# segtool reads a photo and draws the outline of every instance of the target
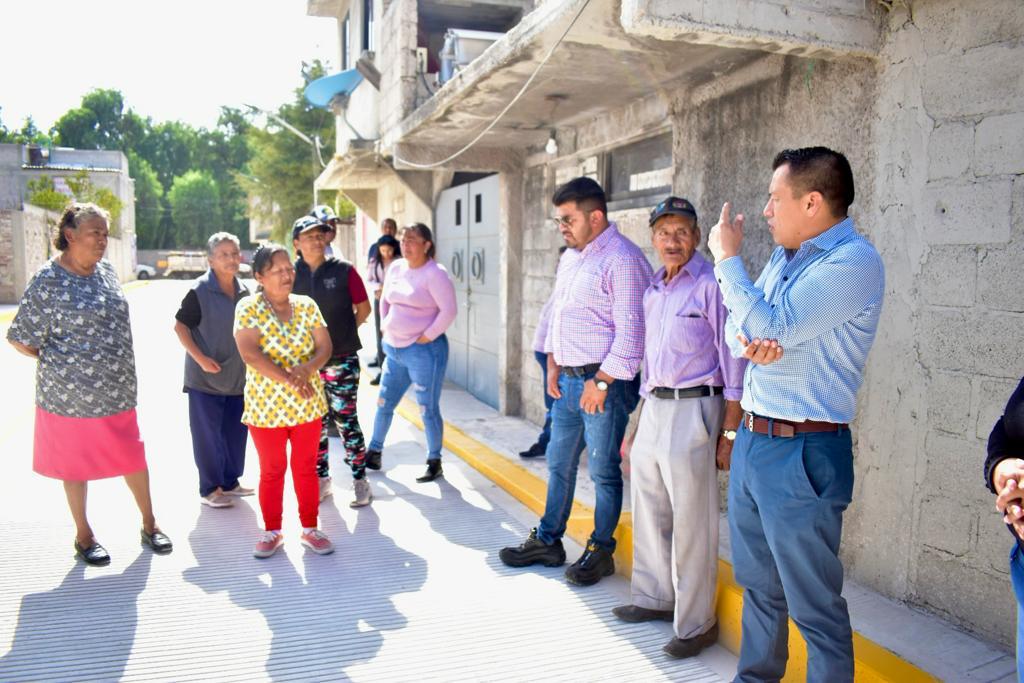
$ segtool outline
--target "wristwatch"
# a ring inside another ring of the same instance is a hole
[[[722,429],[721,435],[729,441],[735,441],[737,434],[736,430]]]
[[[605,381],[600,379],[595,379],[595,384],[598,389],[603,392],[607,392],[609,388],[609,384]]]

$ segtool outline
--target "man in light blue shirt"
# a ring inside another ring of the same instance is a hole
[[[853,681],[852,633],[845,601],[842,597],[843,569],[838,556],[843,513],[852,498],[853,470],[850,426],[866,358],[875,336],[884,293],[884,270],[880,256],[870,243],[856,232],[847,211],[854,198],[853,174],[844,155],[822,147],[782,151],[774,161],[768,201],[763,212],[777,247],[755,283],[749,278],[739,255],[743,236],[743,215],[731,221],[728,202],[707,243],[716,260],[715,274],[730,312],[726,328],[733,354],[750,359],[743,380],[743,422],[735,441],[728,495],[730,534],[735,578],[745,589],[741,649],[736,682],[779,680],[784,676],[788,657],[788,615],[798,624],[808,648],[807,681]]]

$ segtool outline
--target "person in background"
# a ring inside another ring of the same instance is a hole
[[[996,506],[1014,537],[1014,543],[1010,553],[1010,576],[1017,605],[1016,654],[1018,678],[1024,674],[1024,379],[1022,379],[1010,397],[1003,413],[990,433],[984,470],[985,483],[991,492],[997,495]]]
[[[367,451],[367,467],[380,470],[384,442],[392,421],[394,410],[410,385],[414,386],[427,438],[427,470],[417,481],[429,483],[442,475],[441,454],[443,435],[443,421],[440,410],[440,396],[448,361],[449,346],[445,332],[454,321],[457,310],[454,286],[445,269],[434,260],[435,249],[432,232],[421,222],[404,227],[401,240],[402,258],[393,263],[387,272],[381,298],[382,326],[386,356],[372,438]]]
[[[520,458],[531,458],[544,456],[550,439],[551,419],[551,409],[555,399],[547,392],[547,355],[544,351],[552,302],[549,298],[541,310],[533,342],[534,357],[541,369],[542,375],[542,389],[545,407],[545,417],[542,429],[535,443],[528,449],[519,453]],[[558,249],[559,258],[568,247],[564,245]]]
[[[645,335],[642,394],[645,400],[632,448],[630,483],[633,520],[633,567],[631,579],[631,604],[614,608],[613,613],[626,622],[661,620],[674,622],[675,635],[662,650],[676,658],[692,657],[717,641],[718,627],[715,614],[718,559],[719,491],[715,465],[728,470],[731,449],[741,418],[742,375],[747,361],[733,358],[724,334],[728,315],[710,263],[697,251],[701,236],[695,209],[688,200],[670,195],[651,212],[652,243],[662,263],[644,297]]]
[[[342,438],[346,462],[351,469],[355,494],[351,507],[367,506],[373,499],[369,484],[365,477],[365,446],[357,412],[357,397],[360,375],[360,365],[357,353],[361,346],[357,329],[370,315],[370,304],[362,281],[352,264],[325,256],[326,226],[313,217],[305,215],[293,224],[293,244],[297,255],[293,293],[313,298],[323,315],[332,343],[332,356],[319,371],[326,393],[328,413],[325,417],[319,444],[317,465],[320,501],[331,494],[328,428],[333,424]]]
[[[209,270],[195,281],[185,296],[176,315],[175,332],[185,350],[184,391],[188,394],[190,427],[194,458],[198,472],[200,502],[216,509],[234,506],[234,497],[253,495],[253,489],[244,487],[238,482],[244,471],[247,428],[241,421],[244,404],[242,395],[245,381],[245,369],[233,337],[234,310],[238,301],[251,293],[237,277],[241,259],[239,240],[235,235],[218,231],[207,240]]]
[[[326,205],[317,205],[309,214],[309,216],[316,218],[325,226],[324,236],[325,248],[325,257],[330,258],[336,257],[335,256],[332,244],[337,234],[337,230],[340,220],[332,208]],[[344,261],[344,256],[338,253],[337,258]]]
[[[396,259],[401,257],[400,245],[397,239],[391,235],[385,234],[378,239],[377,244],[378,249],[377,257],[369,262],[367,280],[370,284],[373,291],[374,299],[373,306],[377,348],[377,356],[370,366],[382,367],[385,356],[382,345],[380,303],[380,298],[386,274],[391,265]],[[376,387],[380,382],[380,373],[369,383]]]
[[[564,573],[569,584],[589,586],[614,573],[615,531],[621,511],[623,489],[620,448],[636,395],[633,383],[642,363],[644,336],[643,295],[652,278],[652,270],[643,252],[608,221],[606,199],[602,187],[591,178],[578,177],[557,188],[552,199],[557,215],[551,220],[569,247],[560,259],[551,306],[546,342],[548,357],[548,393],[553,397],[551,439],[546,452],[549,475],[544,516],[521,545],[501,549],[499,557],[507,566],[524,567],[536,564],[559,566],[566,562],[562,540],[573,502],[580,455],[585,448],[588,455],[588,469],[596,490],[594,528],[583,554]]]
[[[268,244],[258,249],[253,258],[253,274],[259,286],[259,293],[243,298],[236,307],[234,330],[240,355],[246,365],[245,404],[242,420],[248,427],[260,460],[259,501],[265,528],[252,553],[257,558],[271,557],[283,543],[282,524],[282,503],[285,474],[289,464],[288,444],[290,448],[291,472],[302,526],[301,543],[317,554],[329,554],[335,549],[328,537],[318,529],[319,492],[316,467],[317,449],[327,408],[324,390],[319,370],[331,356],[331,338],[316,303],[309,297],[291,294],[296,273],[286,250],[282,245]]]
[[[815,681],[853,681],[853,643],[847,603],[842,596],[843,568],[839,555],[844,510],[852,500],[854,477],[851,427],[867,356],[875,337],[884,297],[884,265],[874,245],[857,233],[848,211],[855,197],[853,173],[845,156],[822,146],[782,151],[775,157],[764,215],[777,246],[756,282],[750,279],[740,254],[743,237],[743,216],[732,220],[727,202],[707,241],[716,263],[715,271],[729,315],[726,338],[735,356],[747,358],[741,404],[745,414],[732,453],[728,495],[730,539],[735,579],[744,589],[741,648],[736,681],[782,680],[786,672],[789,617],[797,624],[807,644],[807,679]]]
[[[378,354],[376,358],[368,364],[369,367],[374,368],[382,367],[384,356],[381,344],[382,338],[379,318],[380,314],[377,311],[375,319],[377,335],[378,350]],[[369,247],[367,262],[367,271],[372,273],[375,269],[375,263],[380,260],[379,256],[380,238]],[[381,238],[386,237],[394,238],[397,234],[397,224],[395,220],[391,218],[384,218],[380,225],[381,233]],[[399,246],[394,257],[401,258],[401,251]]]
[[[74,544],[76,555],[89,565],[108,565],[112,558],[96,538],[87,518],[86,504],[88,481],[123,475],[142,516],[141,541],[159,555],[173,551],[172,541],[159,529],[153,513],[148,468],[136,417],[137,381],[129,308],[113,266],[103,258],[107,247],[109,216],[105,210],[91,203],[75,203],[62,213],[54,245],[61,253],[43,265],[28,284],[6,337],[18,352],[37,360],[33,470],[44,476],[61,480],[76,529]]]

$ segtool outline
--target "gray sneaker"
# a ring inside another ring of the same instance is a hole
[[[355,495],[355,499],[350,503],[350,507],[355,508],[366,506],[372,502],[373,496],[369,482],[366,478],[354,480],[353,486]]]

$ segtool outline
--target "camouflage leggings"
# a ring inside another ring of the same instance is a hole
[[[328,448],[328,426],[333,420],[342,439],[345,452],[345,461],[351,468],[354,480],[365,477],[365,453],[364,440],[357,413],[357,395],[360,376],[360,363],[356,353],[345,356],[332,358],[320,369],[320,375],[323,381],[328,405],[328,415],[324,415],[318,451],[317,466],[318,477],[329,476]]]

